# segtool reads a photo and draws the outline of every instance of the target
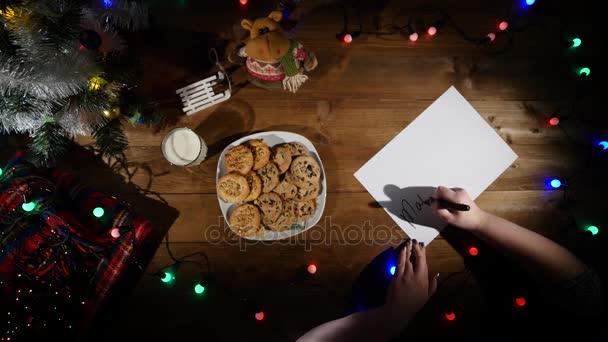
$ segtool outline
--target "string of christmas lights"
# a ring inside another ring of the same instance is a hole
[[[498,33],[491,32],[479,38],[472,38],[467,35],[455,24],[451,18],[441,11],[430,10],[430,13],[439,15],[439,19],[422,31],[413,29],[413,15],[405,26],[391,25],[392,31],[380,32],[367,32],[362,29],[361,20],[359,20],[359,29],[351,32],[348,20],[347,10],[344,6],[344,30],[336,37],[346,43],[350,43],[361,34],[404,34],[411,42],[415,42],[419,37],[420,33],[425,32],[430,36],[434,36],[444,27],[449,25],[461,34],[466,39],[474,43],[488,46],[497,39],[497,34],[504,32],[508,39],[513,39],[508,27],[513,25],[507,21],[501,21],[498,25]],[[168,254],[172,260],[173,264],[160,268],[159,271],[147,274],[158,277],[162,283],[170,283],[176,280],[176,274],[181,264],[190,263],[197,265],[201,271],[201,280],[193,284],[193,290],[196,295],[205,295],[211,276],[211,268],[209,260],[205,253],[199,252],[176,258],[170,249],[168,237],[166,237],[165,244]],[[26,198],[25,191],[21,193],[24,199],[21,207],[23,213],[19,212],[20,217],[28,217],[27,213],[40,217],[50,213],[44,209],[49,203]],[[574,176],[562,178],[554,177],[547,179],[548,190],[560,189],[564,191],[564,197],[574,180]],[[562,125],[566,118],[563,114],[549,117],[547,122],[550,127],[559,127],[567,134]],[[440,286],[453,277],[461,274],[465,276],[462,285],[464,287],[472,274],[468,269],[464,271],[453,273],[441,280]],[[464,252],[468,257],[482,258],[483,254],[477,246],[468,246]],[[258,321],[263,321],[266,316],[263,310],[257,305],[253,305],[252,318]],[[457,313],[455,308],[450,308],[443,311],[443,316],[446,321],[451,322],[456,321]],[[513,294],[513,304],[519,307],[525,307],[527,303],[526,297],[519,294]],[[569,39],[568,47],[574,49],[582,45],[583,41],[579,36]],[[102,205],[93,209],[91,216],[101,219],[106,213]],[[581,67],[575,72],[582,78],[589,77],[591,72],[590,67]],[[592,146],[600,151],[608,150],[608,141],[602,139]],[[108,233],[114,238],[120,237],[122,230],[130,227],[112,228]],[[589,225],[584,229],[591,234],[596,235],[601,231],[596,225]],[[17,293],[21,296],[15,298],[23,300],[27,294],[32,294],[33,290],[18,289]],[[315,275],[318,269],[316,264],[312,263],[305,268],[310,275]],[[71,237],[67,233],[61,240],[55,241],[54,246],[64,245]],[[388,265],[388,273],[394,275],[396,266],[393,260]],[[122,160],[118,164],[129,175],[126,161]],[[144,189],[131,182],[132,174],[128,178],[129,182],[147,194],[153,193]],[[205,258],[206,265],[197,260],[192,260],[196,255]],[[112,0],[103,0],[103,6],[107,7],[112,6]],[[526,4],[531,7],[535,0],[526,0]],[[14,334],[20,326],[14,326],[10,331]],[[84,305],[87,299],[75,299]],[[2,217],[2,223],[5,224],[10,218]],[[31,326],[33,318],[26,322],[27,327]],[[241,5],[246,5],[248,0],[240,0]],[[9,286],[1,282],[0,286]],[[139,263],[136,264],[145,272]],[[4,171],[0,169],[0,177]],[[68,321],[68,328],[72,323]],[[9,318],[8,324],[12,324]],[[13,315],[9,312],[7,316]],[[28,309],[27,305],[24,310]]]
[[[407,23],[402,25],[396,23],[396,19],[401,15],[399,14],[395,15],[390,25],[386,27],[386,31],[367,31],[363,30],[360,12],[356,10],[358,19],[358,29],[352,30],[349,24],[348,6],[341,3],[341,8],[343,12],[343,27],[340,33],[336,34],[336,38],[346,44],[350,43],[356,38],[364,34],[380,36],[399,34],[406,38],[412,43],[417,41],[421,34],[425,33],[430,37],[434,36],[442,29],[446,27],[451,27],[465,40],[474,44],[489,47],[491,52],[496,54],[505,52],[512,44],[513,36],[509,27],[516,26],[516,21],[521,17],[517,16],[512,16],[511,22],[501,19],[497,26],[497,32],[490,32],[478,37],[472,37],[449,15],[441,9],[428,6],[419,8],[413,11],[408,17]],[[494,43],[498,36],[506,36],[505,45],[499,50]],[[417,27],[418,18],[425,17],[430,24],[423,27]]]
[[[349,22],[348,7],[342,3],[343,17],[343,27],[341,32],[337,34],[336,38],[346,44],[352,43],[354,39],[364,34],[380,36],[387,35],[400,34],[413,43],[417,41],[423,31],[431,37],[436,35],[442,27],[451,27],[467,41],[496,50],[494,43],[499,35],[507,38],[506,44],[500,49],[492,53],[503,53],[512,45],[513,37],[512,27],[518,27],[518,20],[522,19],[522,15],[512,15],[510,20],[499,20],[496,32],[491,32],[476,38],[470,36],[444,11],[437,8],[425,7],[415,10],[414,14],[410,15],[405,25],[399,25],[395,23],[396,15],[386,31],[363,31],[360,12],[357,12],[358,20],[358,29],[353,30]],[[555,177],[551,177],[545,180],[548,191],[555,190],[563,190],[564,201],[574,181],[575,175],[562,179]],[[591,147],[585,146],[591,150],[591,154],[582,171],[589,169],[590,161],[598,156],[598,151],[603,152],[608,149],[608,139],[603,139],[592,143]],[[562,124],[569,116],[556,114],[546,119],[548,127],[554,127],[558,126],[567,137],[571,138]],[[562,40],[564,46],[570,49],[575,50],[583,44],[582,38],[577,36],[569,36]],[[430,24],[424,28],[415,27],[416,18],[423,15],[434,17]],[[575,71],[575,75],[582,79],[588,78],[592,70],[586,66],[579,66]],[[462,252],[469,257],[477,258],[480,254],[479,248],[475,246],[469,246]],[[525,297],[514,293],[513,302],[516,307],[523,308],[527,302]],[[595,225],[586,225],[582,230],[593,236],[597,235],[601,230]],[[449,323],[456,319],[456,313],[452,309],[444,311],[444,317]],[[523,16],[527,9],[535,4],[535,0],[523,0],[524,9]],[[389,274],[394,275],[396,267],[392,259],[387,265]],[[575,94],[570,115],[575,115],[574,104],[578,96]],[[574,222],[576,222],[574,213],[568,208]],[[583,172],[579,172],[575,177],[580,177]],[[462,271],[470,275],[469,271]]]
[[[78,318],[79,306],[87,305],[90,301],[89,296],[75,297],[72,289],[79,284],[67,283],[63,274],[63,267],[77,267],[73,270],[89,277],[79,285],[84,286],[92,281],[93,273],[88,274],[87,268],[79,269],[70,252],[74,249],[86,249],[90,255],[98,257],[101,263],[103,259],[103,251],[99,250],[74,236],[71,232],[70,224],[54,213],[53,209],[57,202],[57,192],[53,183],[46,178],[34,175],[21,176],[12,168],[8,170],[0,170],[0,192],[10,197],[15,196],[23,203],[9,212],[2,212],[0,223],[0,252],[7,258],[13,259],[18,274],[6,274],[0,277],[0,285],[5,293],[9,290],[14,294],[14,304],[9,306],[0,332],[2,340],[9,340],[28,336],[38,330],[61,335],[72,329]],[[26,249],[25,242],[18,239],[18,232],[29,228],[32,224],[39,225],[48,224],[52,227],[48,233],[43,234],[45,239],[36,240],[37,250],[24,260],[22,251]],[[99,208],[95,208],[93,216],[101,217]],[[5,253],[6,246],[14,246],[11,250]],[[48,276],[48,272],[53,272],[55,276]],[[53,264],[57,271],[50,270]],[[24,322],[19,319],[23,317],[27,317]],[[30,274],[38,274],[34,279]]]

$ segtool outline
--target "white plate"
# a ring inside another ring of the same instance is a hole
[[[216,174],[216,187],[220,176],[226,173],[224,166],[224,157],[227,151],[231,148],[253,139],[262,139],[271,147],[280,144],[292,142],[299,142],[307,148],[311,155],[319,164],[321,171],[321,187],[319,196],[316,199],[317,209],[313,216],[305,222],[301,222],[282,232],[277,232],[266,230],[264,234],[260,236],[244,237],[251,240],[279,240],[297,235],[316,225],[321,218],[324,210],[326,198],[326,179],[323,165],[317,151],[312,143],[306,138],[300,135],[294,133],[277,131],[270,131],[249,135],[233,142],[224,149],[221,154],[218,162]],[[218,194],[218,200],[222,213],[227,224],[229,225],[229,215],[238,204],[222,202]]]

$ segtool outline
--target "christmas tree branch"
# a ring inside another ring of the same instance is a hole
[[[55,60],[38,61],[30,60],[26,62],[21,58],[17,57],[7,57],[0,56],[0,91],[5,90],[18,89],[23,92],[44,99],[52,100],[59,99],[74,95],[86,87],[90,75],[95,73],[99,70],[87,55],[77,53],[73,55],[58,56]]]
[[[35,164],[39,166],[49,167],[55,165],[57,158],[61,156],[66,150],[70,141],[62,127],[56,122],[54,118],[47,116],[44,123],[32,134],[32,140],[30,144],[30,149],[32,153],[30,160]]]
[[[118,156],[126,150],[128,142],[121,125],[121,121],[117,119],[111,120],[104,119],[105,123],[96,130],[93,135],[96,140],[96,147],[104,156]]]
[[[140,1],[126,0],[113,0],[113,5],[107,8],[98,7],[94,10],[99,13],[101,21],[110,25],[122,29],[137,31],[148,28],[148,7]]]
[[[11,116],[16,115],[27,115],[31,116],[31,113],[43,114],[50,114],[51,108],[51,103],[29,95],[19,91],[13,91],[11,92],[0,88],[0,119],[11,119]]]

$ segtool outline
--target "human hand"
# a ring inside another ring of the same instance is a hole
[[[433,212],[447,223],[453,225],[457,226],[463,229],[471,231],[477,230],[483,226],[487,214],[476,205],[465,190],[458,188],[450,189],[440,185],[435,191],[432,198],[439,199],[444,199],[456,203],[462,203],[470,206],[470,211],[458,211],[445,209],[438,206],[438,201],[433,201],[432,206]]]
[[[389,287],[385,304],[383,308],[387,315],[388,320],[395,329],[395,334],[398,334],[409,322],[413,317],[424,305],[435,291],[437,287],[437,276],[429,276],[425,249],[422,244],[419,244],[411,240],[406,243],[405,247],[400,251],[398,264],[393,278]],[[414,261],[410,261],[413,253]]]

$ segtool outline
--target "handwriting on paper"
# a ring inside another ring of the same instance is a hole
[[[401,212],[399,216],[403,219],[407,221],[415,229],[417,228],[412,224],[416,222],[415,218],[421,215],[426,206],[431,207],[431,198],[426,199],[426,200],[421,197],[420,194],[417,194],[417,199],[409,202],[406,198],[402,199],[401,204],[402,205]]]
[[[425,199],[433,193],[427,189],[438,185],[459,186],[467,190],[473,199],[485,190],[517,157],[510,147],[458,91],[451,87],[355,173],[356,177],[375,200],[379,201],[390,216],[408,236],[429,244],[447,224],[429,210],[430,204]],[[442,137],[439,139],[429,139],[429,137]],[[457,151],[460,153],[452,153],[447,151]]]

